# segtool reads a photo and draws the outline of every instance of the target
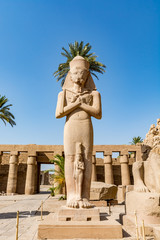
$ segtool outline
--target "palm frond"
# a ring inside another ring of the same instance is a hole
[[[69,43],[69,51],[62,47],[62,51],[63,50],[60,54],[66,58],[66,62],[62,63],[59,64],[58,68],[53,74],[53,75],[59,82],[61,79],[61,86],[63,86],[66,77],[69,70],[69,66],[70,60],[71,62],[73,58],[78,55],[84,57],[90,64],[90,70],[91,74],[97,78],[98,80],[98,76],[94,73],[96,72],[102,74],[106,71],[105,70],[106,66],[103,64],[97,61],[96,60],[97,56],[93,53],[90,52],[92,48],[92,46],[88,43],[84,45],[84,43],[82,40],[79,44],[78,40],[73,43]]]
[[[12,127],[17,124],[15,123],[14,119],[15,119],[14,115],[10,112],[10,106],[11,108],[12,104],[7,104],[8,100],[5,96],[1,96],[0,94],[0,118],[4,123],[6,126],[6,122],[10,124]],[[5,105],[6,104],[8,105]]]

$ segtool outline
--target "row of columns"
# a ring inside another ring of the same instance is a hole
[[[121,153],[120,159],[121,171],[121,177],[122,185],[126,186],[131,184],[130,177],[129,166],[128,151],[127,153],[123,152],[125,153]],[[105,183],[110,184],[114,184],[113,170],[112,163],[112,152],[104,152],[104,171]],[[97,181],[96,166],[96,158],[95,154],[93,155],[92,156],[92,181]]]
[[[9,169],[7,185],[7,194],[12,194],[16,193],[17,183],[18,164],[18,152],[16,151],[14,151],[10,153]],[[35,181],[36,163],[36,152],[34,152],[28,154],[27,165],[26,181],[25,186],[25,194],[27,195],[34,194],[35,188]]]
[[[36,163],[37,165],[36,156],[36,152],[30,152],[32,153],[28,153],[27,168],[26,178],[25,189],[25,194],[30,195],[30,194],[34,194],[35,188],[35,181]],[[18,153],[17,151],[13,151],[10,153],[9,170],[7,186],[7,194],[12,194],[16,193],[17,183],[18,162]],[[112,152],[104,152],[104,165],[105,179],[105,183],[110,184],[114,184],[113,170],[112,165]],[[128,162],[129,164],[128,157],[128,153],[121,153],[120,159],[121,169],[121,173],[122,185],[127,186],[125,185],[130,185],[130,178],[129,167]],[[96,166],[96,154],[92,155],[92,181],[97,181]],[[56,164],[54,169],[59,170],[57,165]],[[1,161],[1,156],[2,154],[0,151],[0,159]]]
[[[25,188],[25,194],[28,195],[34,194],[35,190],[35,184],[36,166],[37,162],[36,160],[36,156],[37,156],[36,152],[28,152],[27,167],[26,177]],[[17,186],[17,182],[18,164],[18,157],[19,153],[16,151],[12,151],[10,154],[9,169],[7,185],[7,194],[12,194],[16,193]],[[55,170],[59,171],[59,166],[55,164]],[[1,158],[2,153],[0,151],[0,160]],[[59,155],[62,155],[62,153],[59,153]],[[55,187],[56,185],[58,183],[55,183]]]

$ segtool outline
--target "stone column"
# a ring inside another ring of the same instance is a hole
[[[112,152],[104,152],[104,168],[105,172],[104,170],[105,174],[105,183],[110,184],[114,184],[113,172],[112,163]]]
[[[7,186],[7,194],[14,194],[16,193],[17,183],[17,179],[18,163],[18,152],[16,151],[10,153],[9,169],[8,177]]]
[[[92,176],[91,181],[97,181],[97,177],[96,168],[96,155],[94,155],[96,154],[92,155]]]
[[[26,180],[25,187],[25,194],[28,195],[34,194],[35,188],[35,173],[36,157],[36,152],[30,152],[32,153],[28,153],[27,168]]]
[[[128,157],[128,153],[129,152],[125,153],[122,155],[121,153],[120,159],[121,169],[121,173],[122,185],[125,186],[129,185],[131,184],[130,179],[129,167],[128,162],[129,164]]]

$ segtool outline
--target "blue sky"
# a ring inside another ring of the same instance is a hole
[[[144,138],[151,124],[156,123],[156,119],[160,117],[160,2],[155,0],[136,0],[132,1],[128,0],[99,0],[101,1],[89,0],[82,1],[68,0],[55,1],[49,0],[13,0],[0,0],[0,94],[5,95],[13,105],[11,112],[15,115],[17,125],[13,128],[9,125],[6,126],[0,121],[0,144],[63,144],[63,130],[65,119],[55,119],[55,112],[57,96],[61,89],[60,83],[56,81],[52,75],[57,68],[58,64],[65,61],[64,57],[60,55],[62,47],[68,48],[68,43],[73,43],[75,40],[80,41],[89,42],[92,46],[92,51],[98,55],[97,60],[103,62],[107,67],[105,75],[99,75],[99,82],[95,78],[95,83],[99,92],[101,93],[103,115],[102,120],[93,119],[94,133],[94,144],[128,144],[134,136],[140,136]]]

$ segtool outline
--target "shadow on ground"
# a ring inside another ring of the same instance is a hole
[[[41,211],[21,211],[23,212],[19,212],[19,218],[24,218],[31,217],[37,215],[35,216],[39,216],[41,215]],[[0,219],[7,219],[16,218],[17,216],[17,212],[10,212],[6,213],[1,213],[0,215]],[[47,211],[43,211],[43,216],[45,216],[49,214],[49,212]]]

